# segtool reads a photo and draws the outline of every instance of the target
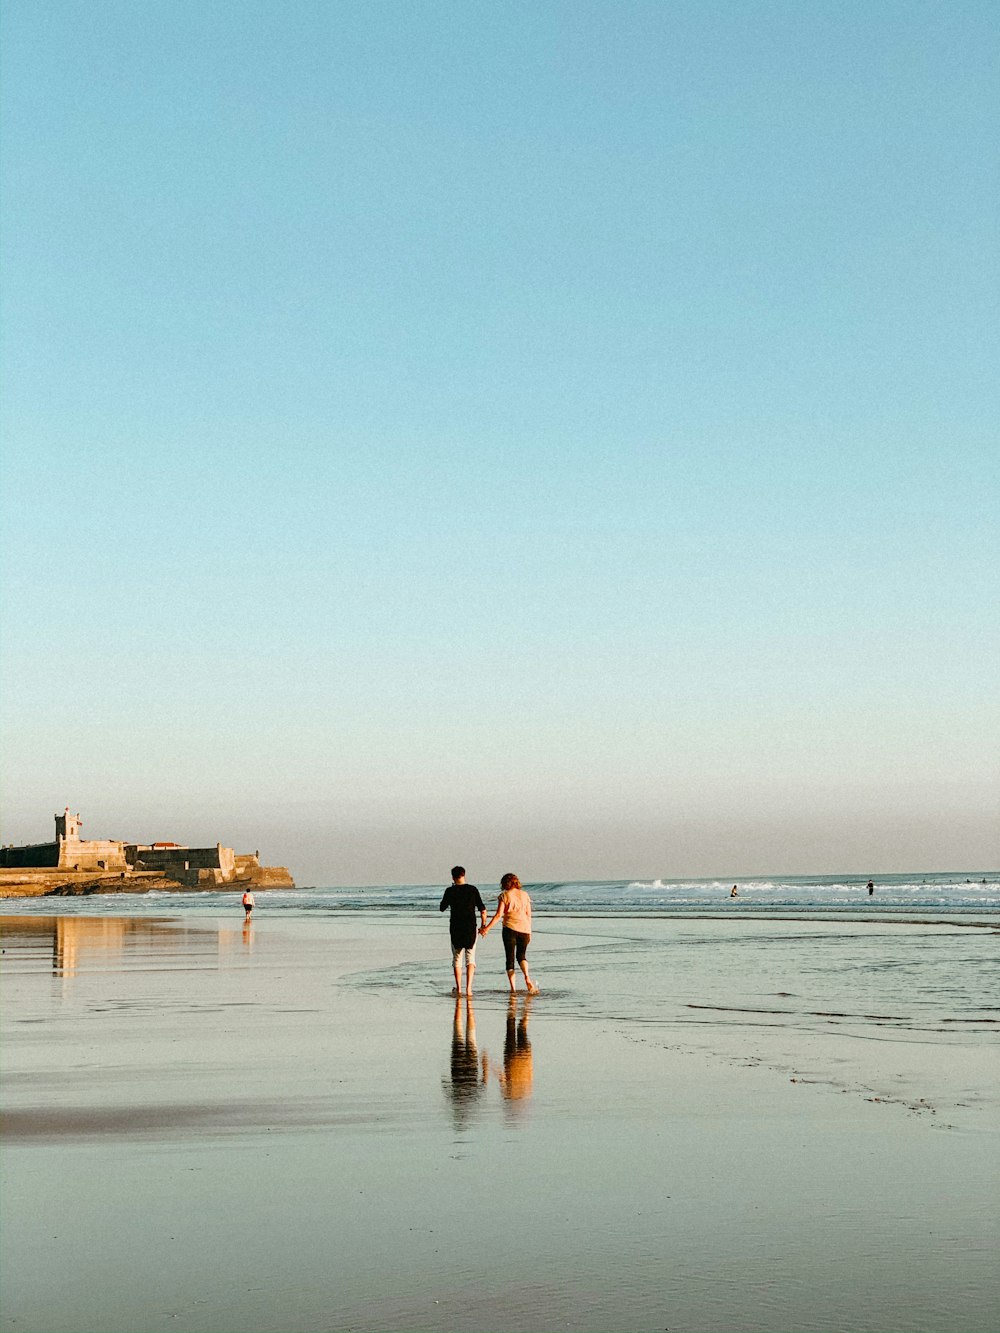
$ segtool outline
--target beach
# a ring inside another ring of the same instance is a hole
[[[482,944],[473,1006],[452,998],[446,923],[436,914],[384,910],[268,916],[265,896],[248,930],[238,914],[18,913],[2,915],[4,1108],[2,1326],[14,1330],[560,1330],[995,1330],[1000,1314],[996,1193],[1000,1177],[995,980],[996,927],[988,920],[799,920],[554,914],[538,923],[530,957],[542,994],[508,1001],[498,940]]]

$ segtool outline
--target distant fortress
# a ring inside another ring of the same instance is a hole
[[[81,837],[82,820],[80,814],[72,815],[67,806],[62,814],[55,814],[55,841],[0,848],[0,897],[5,886],[25,885],[21,892],[34,894],[109,891],[137,891],[157,887],[208,889],[226,887],[296,887],[286,867],[261,866],[258,853],[237,854],[220,843],[208,848],[192,848],[172,842],[135,843],[113,840],[89,840]]]

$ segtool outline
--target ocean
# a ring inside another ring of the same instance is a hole
[[[949,917],[955,914],[991,915],[1000,911],[1000,870],[942,873],[910,873],[874,877],[875,893],[869,898],[866,875],[735,877],[731,879],[675,879],[525,882],[537,919],[549,914],[664,916],[695,913],[806,915],[880,914]],[[326,887],[305,886],[294,890],[270,890],[259,893],[259,912],[292,914],[382,910],[423,912],[435,910],[445,884],[427,884]],[[157,914],[198,914],[232,910],[234,892],[184,892],[4,900],[0,912],[12,913]],[[481,881],[479,887],[488,906],[498,891],[497,886]],[[738,885],[738,898],[729,897],[734,883]]]

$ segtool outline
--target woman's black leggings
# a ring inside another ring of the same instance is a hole
[[[511,972],[515,970],[515,957],[518,964],[524,962],[530,937],[529,933],[514,931],[505,926],[502,929],[502,938],[505,950],[506,964],[506,971]]]

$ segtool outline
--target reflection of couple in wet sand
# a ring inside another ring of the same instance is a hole
[[[469,1118],[489,1080],[491,1073],[495,1073],[504,1101],[524,1101],[531,1096],[533,1081],[533,1061],[531,1044],[528,1034],[531,996],[527,995],[520,1002],[512,993],[508,1005],[502,1069],[492,1065],[486,1051],[479,1056],[474,1008],[470,998],[457,997],[453,1021],[449,1091],[457,1124],[460,1128]]]
[[[476,949],[479,937],[485,938],[495,923],[502,918],[502,936],[505,952],[506,975],[511,993],[515,993],[515,962],[522,972],[528,994],[536,994],[538,990],[529,973],[526,955],[531,936],[531,899],[523,889],[517,876],[512,873],[505,874],[501,881],[497,908],[491,920],[487,923],[485,906],[477,886],[466,883],[466,872],[463,866],[454,866],[451,872],[452,882],[444,892],[439,911],[450,909],[450,931],[455,995],[463,994],[462,973],[464,963],[466,982],[464,993],[471,997],[476,966]],[[478,929],[476,922],[477,911],[480,919]]]

